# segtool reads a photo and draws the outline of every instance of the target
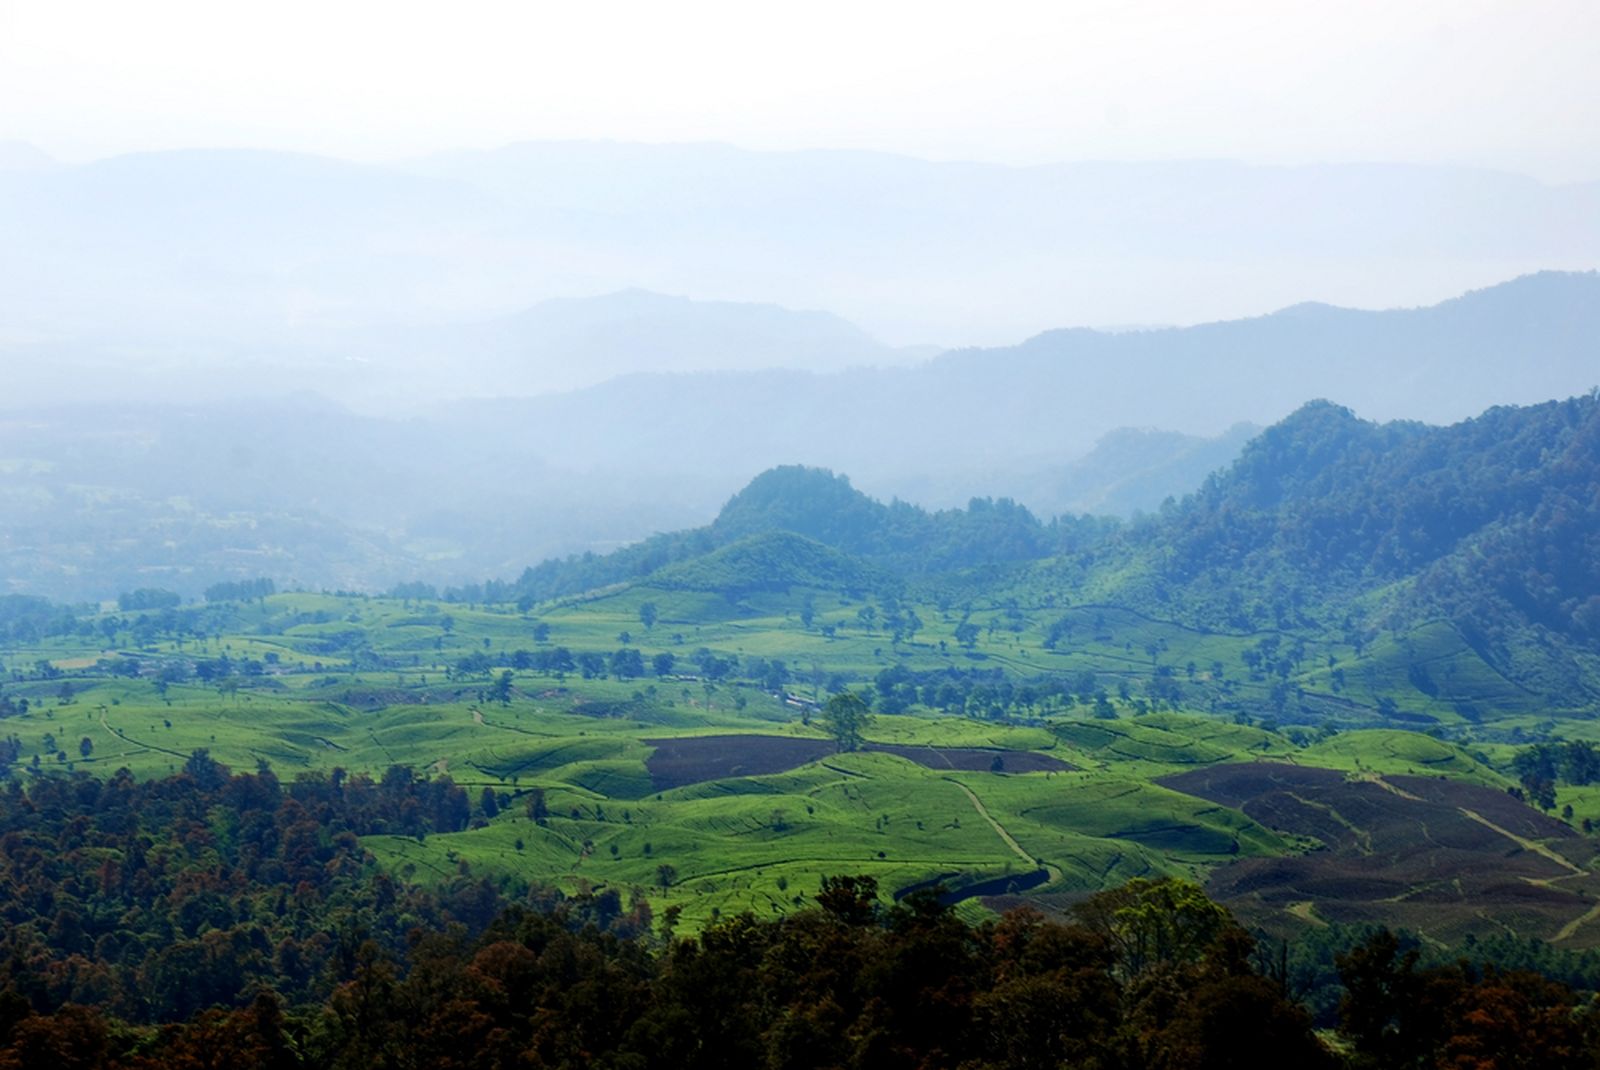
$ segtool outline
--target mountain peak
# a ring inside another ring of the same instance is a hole
[[[1325,470],[1358,445],[1371,445],[1380,431],[1391,433],[1408,425],[1397,424],[1379,425],[1360,419],[1348,408],[1321,398],[1307,403],[1251,440],[1233,466],[1208,482],[1207,492],[1224,500],[1254,508],[1272,508],[1286,499],[1314,492]]]
[[[718,541],[727,541],[751,534],[780,530],[797,533],[834,545],[848,544],[851,533],[877,519],[885,508],[852,486],[848,478],[827,469],[785,464],[760,473],[725,505],[712,525]]]

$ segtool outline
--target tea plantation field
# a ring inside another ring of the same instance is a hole
[[[1436,646],[1434,695],[1405,700],[1422,733],[1378,725],[1375,695],[1396,704],[1380,658],[1336,684],[1332,673],[1354,650],[1291,648],[1266,636],[1204,635],[1105,609],[1058,613],[920,603],[823,588],[738,595],[639,584],[530,608],[326,594],[288,594],[159,614],[99,613],[69,634],[6,647],[1,728],[21,776],[176,773],[197,749],[236,769],[268,764],[283,779],[406,769],[464,787],[471,805],[455,830],[366,837],[374,862],[414,881],[465,873],[647,900],[691,929],[733,912],[782,913],[806,903],[824,874],[871,873],[888,895],[939,882],[969,915],[1026,899],[1051,908],[1135,876],[1178,874],[1239,891],[1263,925],[1315,924],[1311,877],[1280,901],[1238,881],[1239,867],[1362,851],[1358,817],[1321,825],[1253,807],[1236,785],[1195,787],[1196,772],[1249,763],[1330,771],[1336,782],[1388,791],[1400,777],[1443,779],[1534,814],[1508,796],[1512,736],[1548,721],[1513,703],[1478,736],[1451,687],[1488,709],[1498,693],[1437,634],[1409,637]],[[1525,916],[1524,929],[1577,944],[1600,943],[1600,926],[1587,923],[1589,840],[1543,817],[1521,830],[1488,831],[1453,855],[1431,859],[1424,895],[1508,853],[1544,858],[1529,874],[1573,887]],[[866,695],[875,709],[860,750],[841,753],[818,715],[818,704],[845,687]],[[1272,695],[1288,683],[1301,690],[1295,708],[1323,711],[1296,724],[1275,714]],[[1574,822],[1600,813],[1593,789],[1561,788]],[[1330,902],[1362,897],[1359,881],[1327,888]],[[1262,651],[1282,654],[1280,670],[1260,671]],[[1330,812],[1344,796],[1318,780]],[[1385,824],[1382,834],[1401,844],[1409,833]],[[1487,804],[1445,800],[1457,811]]]

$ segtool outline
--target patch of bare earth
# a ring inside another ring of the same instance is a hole
[[[1215,766],[1163,778],[1161,785],[1234,808],[1278,831],[1317,838],[1325,847],[1296,857],[1244,859],[1213,871],[1207,890],[1247,921],[1278,931],[1303,923],[1310,908],[1321,921],[1405,926],[1451,944],[1468,934],[1509,930],[1579,946],[1600,946],[1600,878],[1589,867],[1597,852],[1593,842],[1504,792],[1463,782],[1416,776],[1352,779],[1337,771],[1263,762]]]

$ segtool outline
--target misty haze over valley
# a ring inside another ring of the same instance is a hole
[[[0,548],[11,590],[93,600],[148,581],[193,594],[218,579],[260,574],[307,587],[374,589],[424,577],[448,583],[511,574],[545,557],[601,549],[704,520],[758,471],[783,462],[829,466],[872,494],[944,509],[976,497],[1011,496],[1038,515],[1152,512],[1230,462],[1254,430],[1321,396],[1371,418],[1455,422],[1492,405],[1567,396],[1595,385],[1600,183],[1547,184],[1509,174],[1442,166],[1252,166],[1223,162],[1010,166],[936,163],[868,152],[755,152],[714,145],[548,142],[420,157],[382,166],[270,151],[166,151],[67,165],[20,143],[0,157],[0,353],[8,372],[0,445],[6,513]]]

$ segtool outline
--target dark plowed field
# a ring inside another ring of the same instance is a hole
[[[836,747],[829,741],[760,735],[717,735],[644,740],[655,749],[646,762],[655,790],[661,791],[704,781],[784,772],[835,753]],[[1057,759],[1030,751],[976,748],[945,748],[867,743],[863,750],[896,755],[932,769],[1013,773],[1068,770],[1073,767]]]
[[[1566,825],[1543,815],[1501,791],[1458,782],[1410,776],[1350,780],[1341,772],[1271,762],[1210,767],[1161,779],[1164,786],[1232,807],[1277,830],[1317,838],[1326,848],[1299,857],[1243,860],[1214,871],[1207,889],[1249,921],[1280,929],[1291,906],[1303,919],[1308,908],[1321,920],[1403,925],[1447,941],[1508,925],[1521,933],[1552,938],[1600,903],[1600,877],[1588,871],[1596,846]],[[1565,940],[1574,945],[1600,945],[1600,919],[1579,925]]]

